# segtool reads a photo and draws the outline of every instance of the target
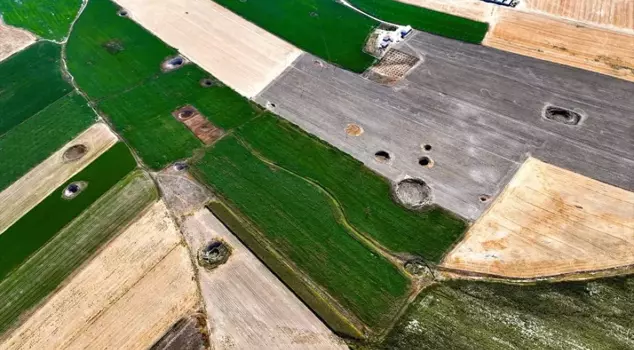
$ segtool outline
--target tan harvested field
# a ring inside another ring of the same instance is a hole
[[[74,175],[78,173],[117,142],[117,138],[104,123],[96,123],[41,163],[0,193],[0,234],[26,213]],[[87,145],[88,150],[81,159],[67,162],[63,160],[64,151],[70,147],[79,144]]]
[[[0,345],[0,349],[98,349],[102,348],[123,349],[146,349],[156,342],[176,321],[195,310],[199,305],[198,293],[190,258],[186,248],[181,244],[181,237],[163,202],[159,201],[108,245],[91,261],[17,329]]]
[[[602,183],[567,170],[550,165],[530,157],[522,166],[506,188],[489,209],[470,229],[463,240],[446,256],[441,265],[447,268],[513,278],[534,278],[614,268],[634,264],[634,193]]]
[[[397,0],[401,2],[450,14],[475,20],[484,22],[488,22],[491,15],[494,10],[496,5],[479,0]]]
[[[35,42],[36,37],[28,31],[10,26],[3,23],[0,16],[0,62],[15,53],[20,51]]]
[[[300,50],[210,0],[116,0],[117,3],[128,11],[133,19],[167,43],[176,48],[189,59],[241,94],[250,98],[256,95],[275,78],[301,54]]]
[[[345,345],[291,292],[232,234],[228,231],[212,213],[206,209],[202,209],[186,219],[181,227],[191,250],[197,250],[213,239],[222,239],[232,247],[232,253],[227,262],[211,271],[199,268],[199,277],[202,296],[205,302],[211,331],[210,338],[213,349],[253,349],[262,348],[265,343],[267,349],[346,349]]]
[[[602,25],[634,31],[634,1],[630,0],[522,0],[517,8],[545,13],[590,24]]]
[[[603,28],[579,25],[574,22],[557,19],[551,16],[528,13],[500,7],[496,12],[497,20],[488,33],[482,44],[499,49],[609,75],[634,82],[634,34],[630,35]]]

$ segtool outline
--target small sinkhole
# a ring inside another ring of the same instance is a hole
[[[419,157],[418,163],[419,165],[431,168],[434,164],[433,160],[430,157],[424,156],[420,158]]]
[[[581,114],[571,110],[560,107],[554,106],[547,106],[544,112],[543,116],[545,119],[560,123],[566,125],[578,125],[582,118]]]
[[[118,9],[117,15],[121,17],[127,17],[128,15],[128,11],[124,9],[120,9],[119,11]]]
[[[430,151],[432,148],[432,146],[428,144],[425,144],[423,147],[424,150],[426,151]]]
[[[375,160],[380,163],[388,163],[391,159],[391,157],[389,153],[385,151],[381,150],[375,153]]]

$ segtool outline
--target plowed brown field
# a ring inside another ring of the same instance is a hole
[[[518,8],[546,13],[548,14],[592,24],[610,26],[634,31],[634,1],[630,0],[522,0]]]
[[[488,22],[488,20],[494,10],[496,5],[479,0],[398,0],[398,1],[409,4],[442,12],[451,14],[462,17],[484,22]]]
[[[533,278],[588,271],[607,269],[634,264],[634,193],[602,183],[567,170],[550,165],[530,157],[488,211],[471,228],[464,239],[450,252],[441,265],[448,268],[514,278]]]
[[[35,42],[36,37],[28,31],[10,26],[3,23],[0,16],[0,61],[1,61]]]

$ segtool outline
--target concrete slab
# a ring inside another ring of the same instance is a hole
[[[396,86],[384,86],[326,63],[306,53],[302,56],[255,99],[261,104],[273,103],[275,112],[306,130],[357,158],[374,170],[395,182],[409,176],[422,178],[433,187],[436,203],[468,219],[476,219],[493,199],[505,186],[522,163],[529,155],[609,184],[630,190],[634,188],[634,95],[634,84],[598,74],[476,45],[467,44],[417,31],[400,49],[414,53],[423,61]],[[564,125],[542,118],[542,112],[547,104],[575,110],[583,116],[580,124],[575,126]],[[360,125],[365,132],[357,137],[346,135],[344,128],[351,123]],[[374,155],[379,149],[389,152],[392,159],[387,163],[376,162]],[[423,155],[433,159],[433,167],[420,166],[418,161]],[[422,145],[431,145],[432,149],[426,152]]]

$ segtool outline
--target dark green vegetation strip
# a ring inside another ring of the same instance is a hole
[[[173,161],[191,156],[194,149],[202,147],[202,143],[181,123],[172,116],[173,111],[187,104],[193,105],[215,125],[226,130],[242,124],[259,113],[248,101],[229,88],[221,85],[205,88],[200,85],[201,80],[210,76],[192,63],[169,73],[163,73],[159,67],[166,58],[174,56],[178,53],[129,19],[117,16],[118,7],[109,1],[91,1],[76,24],[67,46],[68,65],[78,84],[93,100],[98,102],[98,107],[114,124],[116,128],[135,149],[146,164],[155,169],[161,168]]]
[[[72,86],[62,77],[61,68],[61,46],[50,42],[39,42],[6,60],[0,64],[0,135],[1,135],[72,91]]]
[[[517,286],[480,282],[451,282],[433,287],[423,292],[379,348],[390,349],[602,349],[630,349],[634,347],[634,277],[620,277],[588,282],[575,282],[526,286]]]
[[[416,6],[407,4],[394,0],[348,0],[350,4],[371,15],[385,21],[401,25],[410,25],[416,29],[438,35],[471,43],[481,43],[485,36],[488,30],[488,24]]]
[[[374,58],[362,51],[366,40],[370,33],[379,23],[333,0],[299,0],[257,1],[213,0],[218,3],[255,24],[304,50],[351,71],[362,72],[374,62]]]
[[[110,188],[136,167],[136,163],[126,146],[122,143],[118,143],[55,191],[4,232],[0,236],[0,280],[6,278],[8,274],[44,245],[62,228],[93,203]],[[67,185],[76,181],[84,181],[88,183],[87,187],[72,200],[62,199],[62,194]]]
[[[116,235],[145,208],[159,197],[151,178],[139,171],[130,174],[118,183],[101,197],[83,213],[64,228],[47,244],[39,250],[15,271],[0,283],[0,334],[16,323],[22,314],[35,306],[58,287],[71,273],[96,252],[98,248]]]
[[[280,261],[278,257],[268,250],[265,244],[261,243],[257,238],[262,234],[254,233],[258,230],[234,215],[226,206],[226,204],[219,202],[211,202],[209,208],[220,221],[226,226],[260,259],[271,269],[274,273],[336,333],[347,337],[358,338],[362,338],[362,334],[354,326],[354,325],[336,310],[316,291],[311,288],[287,265]]]
[[[71,24],[75,18],[82,4],[82,0],[0,0],[0,15],[6,23],[15,26],[24,28],[43,38],[60,41],[67,35]]]
[[[393,252],[407,252],[419,255],[433,262],[438,262],[446,251],[464,232],[466,224],[444,209],[434,208],[424,212],[409,211],[396,204],[390,197],[390,185],[385,179],[375,174],[360,162],[302,131],[297,127],[286,121],[268,115],[248,123],[236,133],[265,158],[301,176],[312,179],[328,190],[341,204],[348,220],[353,226]]]
[[[217,143],[195,166],[198,175],[226,198],[230,198],[230,203],[253,222],[272,244],[278,252],[290,260],[313,280],[324,288],[346,308],[354,313],[370,328],[377,329],[388,322],[403,305],[409,289],[409,281],[386,259],[371,251],[358,241],[339,219],[333,202],[314,185],[281,169],[270,166],[261,161],[230,135]]]
[[[0,137],[0,186],[0,190],[3,190],[76,136],[94,122],[95,116],[93,112],[82,97],[76,93],[71,92],[40,111],[36,114],[12,129]]]

